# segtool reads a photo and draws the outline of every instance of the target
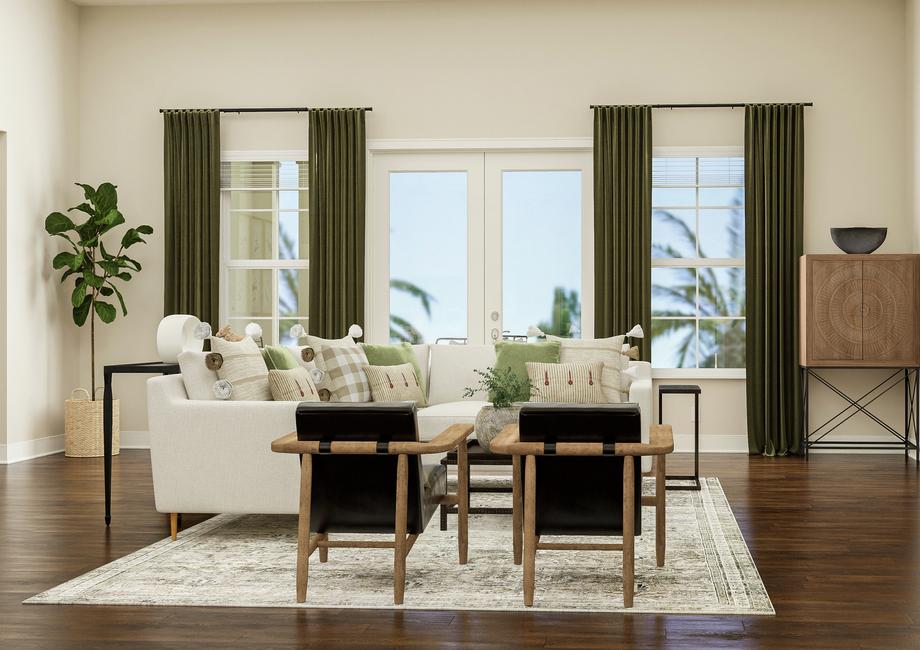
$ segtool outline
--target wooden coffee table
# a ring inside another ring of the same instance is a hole
[[[512,457],[507,455],[495,454],[485,451],[473,437],[467,441],[467,482],[469,486],[467,493],[467,502],[469,506],[470,492],[487,493],[511,493],[512,489],[510,485],[506,487],[476,486],[469,482],[469,474],[471,465],[500,466],[512,466]],[[514,510],[510,507],[469,507],[468,514],[504,514],[511,515]],[[447,527],[447,514],[458,514],[457,506],[441,504],[440,509],[440,530],[445,531]],[[446,457],[440,461],[443,466],[457,465],[457,454],[455,450],[448,453]]]

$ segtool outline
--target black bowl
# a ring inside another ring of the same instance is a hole
[[[846,228],[830,228],[832,239],[837,246],[847,254],[867,254],[871,253],[880,247],[886,239],[887,233],[887,227],[850,227]]]

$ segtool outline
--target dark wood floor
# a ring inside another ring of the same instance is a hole
[[[115,460],[113,525],[106,531],[102,521],[102,465],[99,459],[65,459],[62,454],[0,468],[0,647],[109,647],[137,643],[149,647],[397,646],[696,647],[920,648],[920,472],[900,456],[813,455],[810,461],[710,454],[701,461],[704,475],[719,476],[776,609],[777,617],[759,617],[466,612],[408,612],[337,610],[51,606],[24,606],[23,599],[164,537],[169,530],[165,517],[154,511],[148,453],[127,450]],[[203,519],[186,516],[186,525]]]

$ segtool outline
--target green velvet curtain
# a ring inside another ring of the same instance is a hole
[[[746,105],[745,112],[745,196],[747,417],[750,452],[771,456],[803,453],[802,389],[799,365],[799,258],[803,251],[804,135],[804,106],[799,104]]]
[[[595,285],[595,337],[605,337],[625,333],[635,324],[641,324],[646,333],[650,333],[651,313],[651,197],[652,175],[652,119],[650,106],[603,106],[594,109],[594,209]],[[650,347],[647,343],[640,346],[642,358],[649,361]]]
[[[218,110],[170,110],[164,112],[164,241],[165,246],[164,311],[166,315],[180,313],[191,314],[217,328],[219,315],[220,192],[220,119]]]
[[[365,221],[366,134],[364,109],[311,109],[309,116],[309,187],[310,229],[309,330],[312,335],[329,338],[338,338],[345,335],[349,326],[354,323],[364,326]]]

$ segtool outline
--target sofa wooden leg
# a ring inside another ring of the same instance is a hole
[[[519,566],[522,562],[522,538],[523,502],[521,492],[521,479],[520,456],[516,455],[512,457],[513,467],[512,487],[513,505],[513,544],[514,564]]]
[[[178,531],[178,513],[169,513],[170,530],[171,540],[176,540]]]
[[[318,546],[319,550],[319,558],[321,563],[327,562],[328,558],[328,547],[322,546]],[[323,533],[317,535],[318,541],[328,541],[329,537],[328,534]]]
[[[634,465],[634,457],[626,455],[624,459],[623,478],[623,587],[624,607],[629,608],[633,607],[634,587],[634,546],[635,504]]]
[[[457,448],[458,453],[457,466],[458,475],[457,479],[458,517],[458,540],[459,562],[462,566],[468,563],[468,545],[469,475],[467,449],[467,443],[464,439]]]
[[[665,563],[666,543],[666,496],[665,473],[666,462],[664,456],[657,456],[655,467],[655,495],[656,505],[655,509],[656,521],[656,563],[659,568],[663,567]]]
[[[309,556],[311,551],[310,528],[312,480],[312,456],[304,453],[301,458],[301,474],[298,528],[298,540],[296,574],[296,595],[298,604],[305,602],[307,593],[309,564]]]
[[[524,600],[525,606],[532,606],[534,601],[535,585],[535,561],[537,540],[535,530],[535,503],[536,483],[535,456],[529,454],[526,458],[525,474],[524,535]]]
[[[397,475],[395,527],[394,562],[394,604],[403,604],[404,598],[406,574],[407,534],[408,468],[408,459],[406,454],[399,454],[397,464]]]

